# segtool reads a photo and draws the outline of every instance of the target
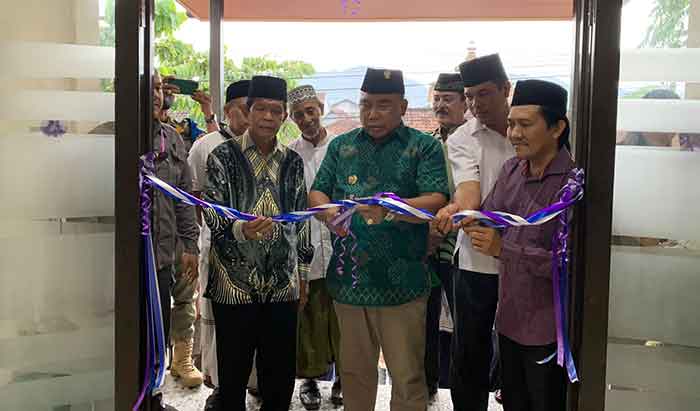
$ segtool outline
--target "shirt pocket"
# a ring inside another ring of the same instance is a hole
[[[170,171],[170,177],[173,184],[177,184],[180,180],[182,176],[182,172],[187,163],[186,152],[175,149],[171,151],[171,154],[168,158]]]

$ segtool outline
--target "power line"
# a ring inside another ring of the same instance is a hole
[[[316,92],[324,92],[347,91],[360,91],[358,87],[349,87],[347,88],[316,88]],[[546,79],[567,77],[571,75],[559,75],[556,74],[552,75],[546,75],[536,76],[536,78],[541,79]],[[415,83],[411,84],[405,85],[405,88],[416,87],[428,87],[432,86],[432,83]],[[530,76],[512,76],[511,79],[515,81],[525,79],[534,78]]]

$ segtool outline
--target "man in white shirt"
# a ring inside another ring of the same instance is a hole
[[[449,164],[452,169],[456,191],[452,202],[438,213],[438,228],[445,233],[452,230],[451,217],[458,211],[468,209],[479,209],[495,183],[505,161],[514,156],[514,150],[506,137],[510,84],[499,56],[494,54],[467,61],[460,65],[460,73],[464,82],[469,109],[475,117],[457,130],[447,142]],[[492,334],[498,297],[498,259],[474,251],[470,237],[460,230],[457,242],[459,271],[454,276],[454,326],[450,384],[454,409],[469,411],[486,411],[488,407],[491,359],[493,355]]]
[[[190,150],[188,158],[188,163],[192,171],[193,181],[193,194],[199,197],[204,190],[207,180],[206,164],[208,156],[218,145],[231,138],[242,135],[248,127],[246,99],[248,94],[249,80],[240,80],[229,85],[226,91],[226,100],[224,111],[228,124],[219,131],[215,131],[197,139]],[[201,318],[201,336],[200,340],[202,356],[202,372],[215,388],[214,392],[208,400],[204,411],[217,409],[218,397],[218,375],[214,318],[210,300],[202,296],[199,300],[199,311]],[[206,291],[209,273],[209,256],[211,232],[201,218],[201,210],[197,209],[197,216],[201,226],[199,241],[200,252],[199,269],[200,292]],[[251,382],[255,385],[254,376],[251,376]]]
[[[339,375],[339,354],[340,334],[337,320],[332,301],[326,287],[325,278],[332,253],[331,234],[319,220],[311,219],[311,241],[314,248],[314,254],[308,278],[308,301],[302,306],[299,318],[297,357],[297,376],[306,379],[300,389],[300,400],[307,410],[320,409],[321,397],[316,379],[328,373],[330,364],[335,362],[336,367],[335,374]],[[326,154],[329,142],[336,136],[329,135],[321,125],[320,120],[323,114],[323,107],[313,87],[308,85],[298,87],[290,91],[288,95],[289,112],[292,119],[301,131],[301,135],[287,146],[302,157],[304,164],[304,175],[307,189],[311,188],[317,172]],[[336,407],[342,405],[342,396],[339,376],[334,383],[331,394],[331,400]]]

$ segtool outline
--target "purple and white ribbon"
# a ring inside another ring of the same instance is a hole
[[[137,399],[133,406],[132,411],[138,411],[146,397],[152,394],[154,389],[162,387],[165,377],[165,348],[166,344],[163,324],[162,309],[160,302],[160,291],[158,287],[156,263],[151,231],[152,183],[145,176],[153,173],[155,169],[155,153],[148,153],[141,157],[140,190],[140,217],[143,254],[144,281],[146,292],[145,316],[146,320],[146,362],[143,374],[143,383]]]
[[[556,327],[557,331],[557,349],[556,356],[558,364],[566,368],[570,381],[575,383],[578,379],[569,342],[568,331],[569,283],[567,243],[568,233],[568,217],[572,206],[584,196],[583,188],[584,172],[580,169],[573,169],[567,183],[559,192],[557,202],[526,217],[499,211],[486,211],[466,210],[453,215],[453,222],[456,223],[469,216],[488,226],[502,228],[540,225],[558,218],[559,223],[553,239],[553,283]],[[370,197],[340,200],[299,211],[295,211],[270,217],[276,223],[292,223],[304,221],[316,214],[331,208],[341,208],[340,213],[331,221],[332,225],[346,228],[350,238],[336,239],[336,245],[342,254],[337,267],[339,274],[344,272],[343,256],[351,255],[352,266],[353,288],[357,286],[357,260],[355,256],[357,240],[349,229],[351,218],[359,205],[379,205],[397,214],[418,218],[427,221],[433,220],[435,216],[424,210],[413,207],[394,194],[383,192]],[[257,216],[202,200],[176,187],[171,186],[148,172],[142,172],[142,179],[174,199],[189,205],[212,209],[225,218],[248,221],[256,220]],[[346,241],[352,241],[350,246]]]
[[[559,225],[553,236],[553,260],[552,264],[553,284],[553,296],[555,308],[555,318],[557,334],[557,363],[566,369],[569,380],[572,383],[579,381],[568,336],[568,312],[570,304],[570,279],[568,269],[569,258],[568,253],[568,244],[569,228],[568,219],[570,212],[570,208],[565,208],[566,212],[559,212]],[[579,169],[574,169],[566,185],[559,191],[560,204],[572,204],[583,196],[584,172]]]

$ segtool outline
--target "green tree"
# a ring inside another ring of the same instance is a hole
[[[653,20],[648,28],[644,39],[640,46],[641,47],[676,48],[685,47],[687,43],[688,29],[688,20],[690,0],[656,0],[650,16]]]
[[[209,91],[209,59],[208,52],[196,51],[192,45],[173,36],[187,19],[186,13],[177,10],[175,0],[156,0],[154,17],[155,45],[154,54],[157,66],[162,74],[199,81],[201,89]],[[249,78],[257,74],[275,75],[287,79],[289,89],[295,87],[299,79],[313,74],[315,71],[312,65],[301,61],[276,61],[267,56],[243,58],[239,66],[228,57],[225,48],[224,57],[224,80],[226,84],[240,79]],[[106,0],[104,22],[101,28],[101,45],[106,46],[115,46],[114,0]],[[187,112],[200,125],[204,124],[204,118],[197,103],[189,98],[181,97],[176,99],[173,107],[175,111]],[[290,121],[286,121],[280,133],[280,139],[284,144],[299,135],[299,129]],[[103,83],[105,90],[113,90],[112,81]]]

